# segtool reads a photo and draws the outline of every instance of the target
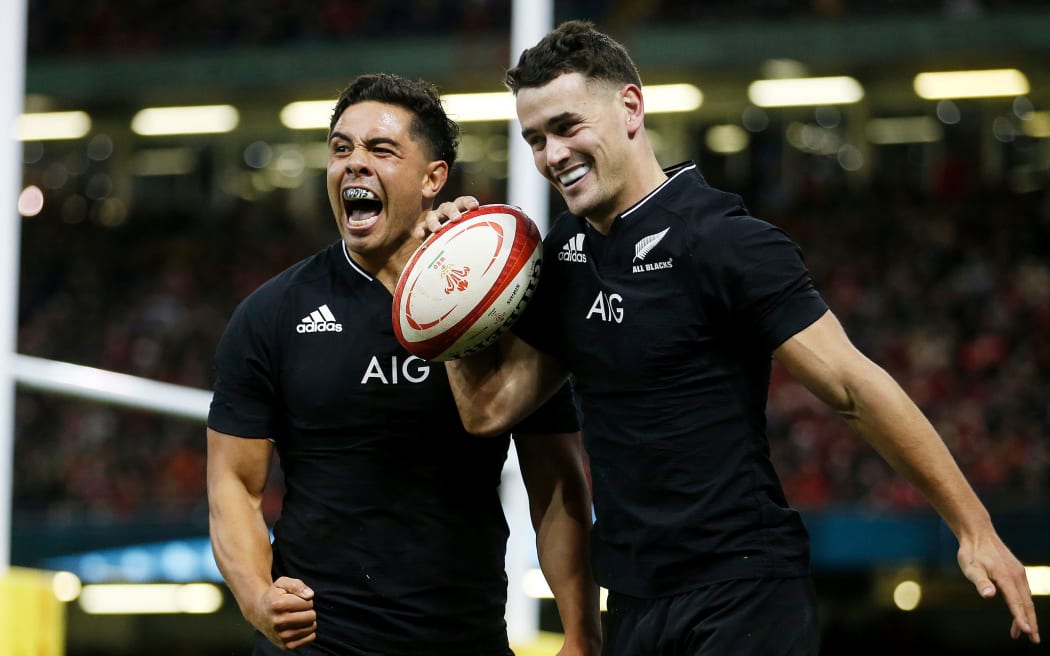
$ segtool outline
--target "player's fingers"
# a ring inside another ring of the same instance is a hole
[[[316,614],[312,611],[307,612],[281,615],[275,622],[274,629],[283,637],[291,637],[298,638],[306,635],[316,629]]]
[[[1010,634],[1015,640],[1022,633],[1027,634],[1031,642],[1039,643],[1038,628],[1033,600],[1024,569],[1019,563],[1014,567],[1007,567],[1007,574],[988,572],[979,563],[975,563],[975,569],[980,569],[974,581],[982,595],[986,598],[995,595],[995,590],[990,594],[986,594],[978,581],[982,577],[989,579],[994,578],[1004,600],[1013,618]],[[994,585],[989,581],[988,585]]]
[[[464,213],[480,206],[476,198],[469,196],[461,196],[452,201],[442,203],[425,215],[422,221],[414,230],[414,236],[421,239],[439,230],[443,224],[458,220]]]
[[[316,624],[306,630],[295,634],[290,633],[286,635],[283,633],[279,635],[284,649],[288,650],[292,650],[312,642],[316,639]]]
[[[452,202],[460,211],[465,212],[480,208],[480,202],[476,197],[470,196],[459,196]]]
[[[309,629],[316,624],[316,613],[313,609],[298,611],[284,611],[275,615],[273,623],[276,630],[281,631],[301,631],[305,629]]]
[[[436,224],[437,227],[446,222],[452,222],[460,219],[464,213],[478,208],[480,205],[479,201],[473,196],[461,196],[452,201],[442,203],[432,212],[428,214],[427,219],[428,226]]]
[[[1020,584],[1011,587],[1003,586],[1003,595],[1006,599],[1008,607],[1013,615],[1013,625],[1011,629],[1011,635],[1016,638],[1022,632],[1028,635],[1031,642],[1039,643],[1038,625],[1030,589],[1025,578]],[[1016,627],[1017,635],[1014,635],[1014,627]]]
[[[273,586],[289,594],[294,595],[302,599],[312,599],[314,594],[313,590],[308,586],[302,580],[288,577],[281,577],[274,581]]]
[[[996,588],[989,576],[986,568],[975,559],[970,559],[967,563],[963,564],[963,573],[974,585],[980,595],[984,598],[992,598],[996,593]]]
[[[443,203],[442,205],[426,214],[423,220],[416,228],[414,232],[416,237],[421,239],[426,237],[429,234],[436,233],[444,223],[452,219],[449,214],[451,214],[458,219],[460,212],[448,203]]]

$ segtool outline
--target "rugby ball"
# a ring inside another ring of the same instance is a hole
[[[466,213],[459,220],[445,224],[422,243],[411,256],[396,285],[392,313],[394,332],[399,342],[413,355],[430,361],[447,361],[478,351],[492,344],[517,318],[524,309],[538,283],[542,259],[541,236],[535,223],[517,207],[492,203]]]

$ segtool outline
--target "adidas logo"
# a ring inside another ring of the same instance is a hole
[[[296,330],[299,334],[322,332],[342,332],[343,327],[341,323],[336,322],[335,318],[328,306],[324,304],[306,316],[302,318],[301,322],[297,325]]]
[[[558,253],[558,260],[562,261],[584,263],[588,262],[586,254],[583,251],[583,247],[584,233],[579,233],[573,237],[570,238]]]

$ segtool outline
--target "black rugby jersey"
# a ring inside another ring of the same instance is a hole
[[[390,654],[442,654],[500,650],[507,645],[504,615],[506,596],[505,553],[508,530],[497,490],[510,438],[478,438],[464,432],[443,366],[411,356],[395,339],[391,318],[392,296],[386,288],[349,259],[340,241],[267,281],[238,306],[218,347],[215,362],[217,376],[208,424],[212,429],[245,438],[274,438],[286,484],[281,515],[274,527],[274,575],[301,578],[315,591],[317,642],[296,652],[340,654],[346,644]],[[519,427],[520,432],[572,432],[578,430],[575,407],[567,390]]]
[[[769,458],[764,419],[773,349],[826,313],[827,306],[812,285],[798,249],[781,230],[749,216],[739,197],[709,187],[692,162],[667,169],[668,181],[618,217],[606,237],[569,212],[560,216],[544,240],[544,267],[537,293],[513,330],[524,339],[558,358],[572,372],[593,477],[596,517],[591,552],[598,583],[618,592],[639,597],[667,596],[719,580],[765,576],[795,576],[809,573],[809,540],[798,513],[788,506]]]

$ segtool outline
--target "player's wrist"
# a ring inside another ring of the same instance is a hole
[[[565,628],[562,650],[558,653],[562,656],[574,655],[587,656],[597,656],[601,653],[602,639],[600,625],[594,627],[572,626]]]

